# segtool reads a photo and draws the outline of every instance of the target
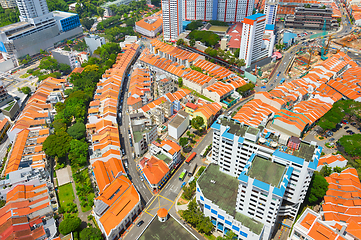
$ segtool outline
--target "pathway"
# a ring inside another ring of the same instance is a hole
[[[90,210],[86,212],[82,212],[82,211],[79,198],[78,199],[76,188],[75,181],[73,180],[71,167],[68,165],[67,164],[67,169],[71,178],[71,182],[74,194],[74,200],[77,206],[78,210],[78,217],[84,222],[88,223],[88,222],[92,223],[92,221],[88,221],[87,216],[90,215],[91,210]]]

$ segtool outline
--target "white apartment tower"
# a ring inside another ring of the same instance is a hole
[[[245,18],[244,18],[243,22],[242,36],[240,48],[240,52],[239,59],[245,59],[246,67],[251,65],[251,63],[265,56],[266,51],[262,50],[263,37],[265,28],[266,18],[265,14],[258,13]]]
[[[265,4],[264,13],[265,11],[266,17],[266,24],[274,25],[275,24],[278,7],[279,3],[278,0],[267,0]]]
[[[183,9],[182,4],[183,6],[183,0],[162,0],[163,22],[163,36],[164,40],[169,41],[176,40],[181,32],[183,31]]]
[[[30,19],[32,19],[40,17],[49,13],[49,12],[46,0],[18,0],[16,1],[20,14],[19,18],[21,22],[27,21]]]
[[[225,1],[217,0],[185,0],[183,5],[184,9],[184,16],[185,20],[204,20],[202,21],[217,20],[227,22],[241,22],[246,16],[252,15],[254,4],[254,0],[229,0]]]
[[[212,126],[213,131],[212,162],[216,165],[210,165],[197,181],[196,199],[205,215],[210,217],[217,229],[225,233],[230,230],[234,231],[241,239],[269,239],[277,222],[281,222],[286,219],[292,222],[295,218],[301,204],[304,200],[313,174],[317,167],[322,150],[315,142],[303,142],[294,150],[289,150],[287,146],[289,139],[285,138],[275,131],[267,130],[261,125],[256,128],[249,126],[227,117],[220,116]]]

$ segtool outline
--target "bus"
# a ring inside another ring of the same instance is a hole
[[[197,168],[197,164],[195,162],[192,168],[191,166],[190,172],[189,170],[188,174],[190,177],[193,176],[194,173]]]
[[[187,172],[185,168],[181,174],[180,173],[179,180],[182,181],[183,181],[185,177]]]
[[[186,163],[188,163],[188,165],[191,161],[196,155],[196,153],[194,152],[186,159]]]

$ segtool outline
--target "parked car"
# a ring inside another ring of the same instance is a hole
[[[182,189],[186,184],[186,182],[183,182],[181,186]]]
[[[340,121],[344,124],[348,124],[348,122],[349,121],[345,120]]]
[[[125,150],[123,148],[122,151],[123,157],[125,154]]]
[[[326,133],[328,137],[329,136],[333,136],[333,133],[330,131]]]
[[[145,222],[142,220],[141,221],[140,220],[136,226],[139,227]]]
[[[336,138],[331,138],[330,141],[334,141],[335,139]]]
[[[351,131],[353,132],[348,133],[351,135],[355,134],[355,132]]]
[[[350,128],[347,126],[343,128],[345,129],[345,130]]]
[[[350,123],[352,126],[355,126],[356,124],[357,123],[354,122]]]
[[[352,130],[348,130],[345,132],[349,133],[354,132]]]
[[[330,130],[333,132],[337,132],[339,130],[336,128]]]

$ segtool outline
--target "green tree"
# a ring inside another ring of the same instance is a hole
[[[71,138],[68,133],[61,131],[59,132],[51,135],[47,137],[43,144],[42,148],[46,155],[54,157],[56,156],[60,158],[65,157],[68,152],[70,148],[70,144]]]
[[[87,163],[88,144],[83,140],[72,139],[70,142],[69,159],[71,161],[71,165],[77,167],[81,167],[86,165]]]
[[[183,138],[180,139],[179,144],[183,147],[185,147],[188,143],[188,138],[183,137]]]
[[[240,48],[236,49],[236,51],[234,53],[235,58],[239,58],[240,50]]]
[[[69,128],[67,131],[68,134],[75,139],[77,139],[79,140],[85,137],[86,128],[84,123],[80,122],[78,122],[76,123],[70,127]]]
[[[30,87],[26,86],[21,88],[21,92],[28,95],[32,92],[31,91]]]
[[[51,124],[51,125],[54,129],[55,133],[61,132],[59,131],[65,132],[67,128],[66,124],[60,119],[55,119]]]
[[[242,67],[246,65],[246,64],[244,59],[236,59],[236,62],[235,62],[238,67]]]
[[[183,86],[183,80],[180,76],[178,79],[178,86],[181,87]]]
[[[218,236],[216,240],[232,240],[237,239],[237,235],[232,231],[228,231],[224,237]]]
[[[323,197],[325,196],[326,192],[328,189],[328,183],[324,177],[319,173],[317,172],[315,172],[312,178],[309,189],[308,190],[306,198],[309,204],[313,206],[321,202]]]
[[[192,31],[197,29],[203,25],[202,21],[200,20],[196,20],[198,21],[193,21],[186,26],[186,30],[190,30]]]
[[[126,25],[129,27],[129,26],[134,27],[135,23],[135,19],[133,18],[129,18],[125,20]]]
[[[104,11],[105,11],[102,7],[98,7],[97,10],[97,14],[101,17],[102,21],[104,16]]]
[[[59,66],[59,72],[60,70],[63,74],[67,75],[71,73],[71,67],[69,65],[62,63],[60,63]]]
[[[191,124],[193,128],[199,131],[200,131],[201,127],[202,128],[204,124],[204,119],[202,117],[198,116],[197,116],[191,120]]]
[[[89,228],[84,228],[80,233],[80,240],[102,240],[103,238],[103,236],[100,230],[96,228],[91,227]]]
[[[4,205],[5,207],[6,201],[5,200],[0,199],[0,207],[1,209]]]
[[[329,165],[324,165],[320,171],[320,174],[325,177],[329,176],[332,172],[332,167],[327,166]]]
[[[184,39],[180,38],[181,39],[178,39],[176,43],[178,46],[185,45]]]
[[[196,41],[193,39],[192,38],[189,42],[190,46],[193,47],[195,46]]]
[[[52,72],[58,69],[58,64],[57,60],[49,56],[50,57],[46,57],[42,59],[39,65],[39,68],[42,69],[50,70]]]
[[[81,20],[82,26],[83,26],[89,31],[94,23],[94,19],[91,19],[86,17],[82,19]]]
[[[78,217],[69,217],[65,219],[59,224],[59,232],[64,235],[66,235],[76,230],[80,227],[81,223],[81,219]]]
[[[67,4],[64,0],[47,0],[46,3],[47,1],[48,8],[50,12],[55,11],[62,11],[67,12],[69,8]]]

